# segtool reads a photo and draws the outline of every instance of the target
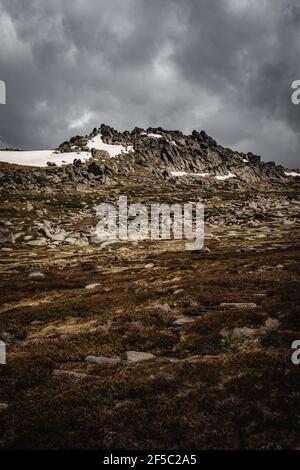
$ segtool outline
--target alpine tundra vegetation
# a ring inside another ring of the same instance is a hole
[[[49,151],[25,152],[18,150],[0,151],[0,304],[0,339],[6,346],[6,364],[0,365],[0,447],[7,449],[151,449],[276,449],[299,448],[299,381],[300,367],[291,359],[299,354],[292,346],[299,339],[300,251],[299,224],[299,170],[263,162],[258,155],[240,153],[223,147],[203,131],[194,131],[190,134],[156,128],[120,132],[103,124],[84,136],[76,136]],[[205,236],[203,249],[187,251],[184,239],[152,240],[100,240],[95,229],[98,223],[97,208],[102,203],[116,205],[121,195],[126,195],[130,204],[182,204],[200,201],[205,207]]]

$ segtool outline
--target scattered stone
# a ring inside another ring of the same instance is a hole
[[[31,279],[36,280],[45,278],[45,274],[41,272],[33,272],[28,275],[28,277]]]
[[[42,247],[47,245],[47,240],[45,238],[41,238],[41,239],[32,240],[26,243],[27,245],[31,246]]]
[[[24,235],[24,232],[19,232],[15,234],[14,233],[15,240],[19,239],[20,238]]]
[[[154,267],[154,263],[149,263],[145,265],[146,270],[147,269],[150,269]]]
[[[174,291],[174,295],[176,295],[180,294],[184,292],[184,289],[176,289],[178,290]]]
[[[166,312],[167,312],[171,311],[171,307],[166,303],[164,304],[156,304],[155,307],[160,309]]]
[[[109,240],[101,243],[101,248],[104,248],[118,242],[118,240]]]
[[[6,403],[0,403],[0,412],[6,411],[8,408],[8,404]]]
[[[220,306],[221,307],[241,308],[250,308],[252,309],[257,307],[257,304],[255,303],[221,303]]]
[[[13,335],[7,332],[4,332],[0,333],[0,340],[4,341],[6,343],[12,343],[14,340],[15,339]]]
[[[96,283],[92,283],[94,284],[90,284],[86,286],[85,285],[85,289],[93,289],[100,286],[102,284]]]
[[[276,319],[270,318],[268,318],[265,323],[265,327],[267,330],[274,331],[279,329],[280,325],[280,321]]]
[[[181,316],[177,318],[173,323],[174,326],[180,326],[189,323],[193,322],[196,319],[194,318],[189,317],[185,316]]]
[[[14,250],[11,248],[2,248],[1,251],[4,252],[11,252]]]
[[[76,239],[75,243],[73,244],[76,246],[83,247],[88,245],[89,243],[88,239],[86,238],[79,238],[81,239]]]
[[[245,246],[237,250],[237,252],[242,253],[246,253],[257,252],[257,248],[250,246]]]
[[[103,364],[116,365],[121,363],[122,362],[121,359],[110,358],[99,356],[88,356],[85,358],[85,362],[89,364]]]
[[[139,362],[144,361],[155,358],[155,357],[153,354],[144,352],[134,351],[127,351],[126,353],[127,359],[128,361],[133,362]]]
[[[0,233],[0,244],[8,243],[12,244],[15,244],[15,235],[11,232],[7,232],[9,233]]]
[[[71,371],[58,369],[53,371],[53,376],[56,377],[67,377],[76,379],[81,380],[86,378],[89,376],[86,374],[80,373]]]
[[[69,237],[65,239],[65,243],[72,245],[75,245],[77,241],[77,239],[75,238]]]
[[[57,234],[51,235],[52,242],[53,241],[61,242],[65,240],[65,235],[63,233],[59,233]]]
[[[232,333],[232,337],[235,338],[248,338],[252,337],[257,334],[257,330],[255,329],[250,328],[246,327],[235,327]]]

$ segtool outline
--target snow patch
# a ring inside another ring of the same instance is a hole
[[[146,135],[151,138],[156,138],[158,139],[164,137],[160,134],[150,133]]]
[[[175,171],[171,172],[172,176],[179,177],[185,176],[198,177],[208,177],[211,175],[208,173],[196,173],[178,172],[173,172]]]
[[[232,178],[236,178],[236,175],[232,173],[227,174],[229,175],[221,175],[215,176],[216,179],[221,181],[226,180]]]
[[[151,133],[147,134],[146,132],[142,132],[141,131],[140,136],[150,137],[151,138],[156,138],[158,139],[164,137],[160,134]]]
[[[59,166],[63,165],[64,163],[69,164],[73,163],[74,159],[80,159],[82,162],[92,157],[89,152],[76,152],[60,153],[56,153],[52,150],[38,150],[36,151],[0,151],[0,161],[9,163],[22,165],[29,166],[46,167],[48,162],[54,163]]]
[[[172,176],[179,177],[185,176],[194,177],[214,177],[209,173],[188,173],[183,171],[181,172],[173,172],[175,171],[171,172]],[[217,180],[224,181],[222,180],[226,180],[230,178],[236,178],[236,175],[232,173],[227,174],[229,175],[220,175],[214,176]]]
[[[91,149],[96,148],[94,149],[107,151],[112,158],[113,158],[121,154],[126,154],[133,150],[133,146],[127,146],[127,149],[124,145],[119,145],[107,144],[103,142],[101,134],[99,134],[93,138],[88,142],[87,147]]]
[[[287,176],[298,177],[296,176],[300,177],[300,173],[294,172],[285,172],[285,175]]]

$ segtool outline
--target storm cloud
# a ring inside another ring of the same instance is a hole
[[[298,0],[54,0],[0,0],[0,79],[7,83],[7,105],[0,105],[0,140],[2,145],[29,149],[54,147],[74,134],[84,134],[104,122],[120,130],[131,129],[135,126],[160,126],[187,132],[204,129],[223,145],[247,152],[259,153],[266,160],[274,160],[291,167],[299,167],[300,141],[300,107],[291,103],[291,83],[300,78],[300,6]]]

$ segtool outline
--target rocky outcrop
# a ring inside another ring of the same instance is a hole
[[[207,173],[213,176],[225,176],[230,173],[234,174],[239,180],[249,183],[254,183],[263,179],[276,181],[286,179],[283,167],[277,165],[273,162],[264,163],[259,156],[250,153],[246,154],[237,152],[219,145],[216,140],[209,136],[203,131],[194,130],[189,136],[178,130],[165,130],[160,127],[144,129],[136,127],[131,131],[119,132],[103,123],[99,128],[94,128],[91,134],[84,137],[78,136],[72,138],[68,144],[69,148],[75,147],[82,151],[86,149],[87,142],[94,137],[101,133],[102,140],[107,144],[132,146],[134,151],[134,164],[147,170],[152,174],[159,177],[171,177],[172,173],[183,172],[188,174],[199,173]],[[92,153],[94,158],[108,158],[104,151],[94,149]]]
[[[165,130],[160,127],[144,129],[136,127],[131,131],[119,132],[103,123],[99,128],[94,128],[90,135],[80,136],[75,136],[61,144],[56,151],[66,153],[75,152],[78,156],[73,163],[61,167],[51,164],[47,168],[25,167],[6,164],[1,164],[0,171],[0,186],[6,190],[22,189],[37,190],[82,190],[105,184],[110,184],[120,178],[133,178],[142,179],[146,182],[151,178],[166,179],[172,181],[175,185],[184,180],[192,179],[194,183],[207,188],[213,184],[233,188],[245,184],[254,184],[262,182],[268,185],[280,184],[291,181],[283,167],[272,162],[262,162],[260,157],[251,153],[245,154],[221,146],[204,131],[195,130],[188,136],[177,130]],[[90,141],[100,134],[104,143],[110,145],[121,145],[131,150],[112,159],[107,150],[91,148]],[[80,157],[80,152],[90,152],[91,158],[84,161]]]

